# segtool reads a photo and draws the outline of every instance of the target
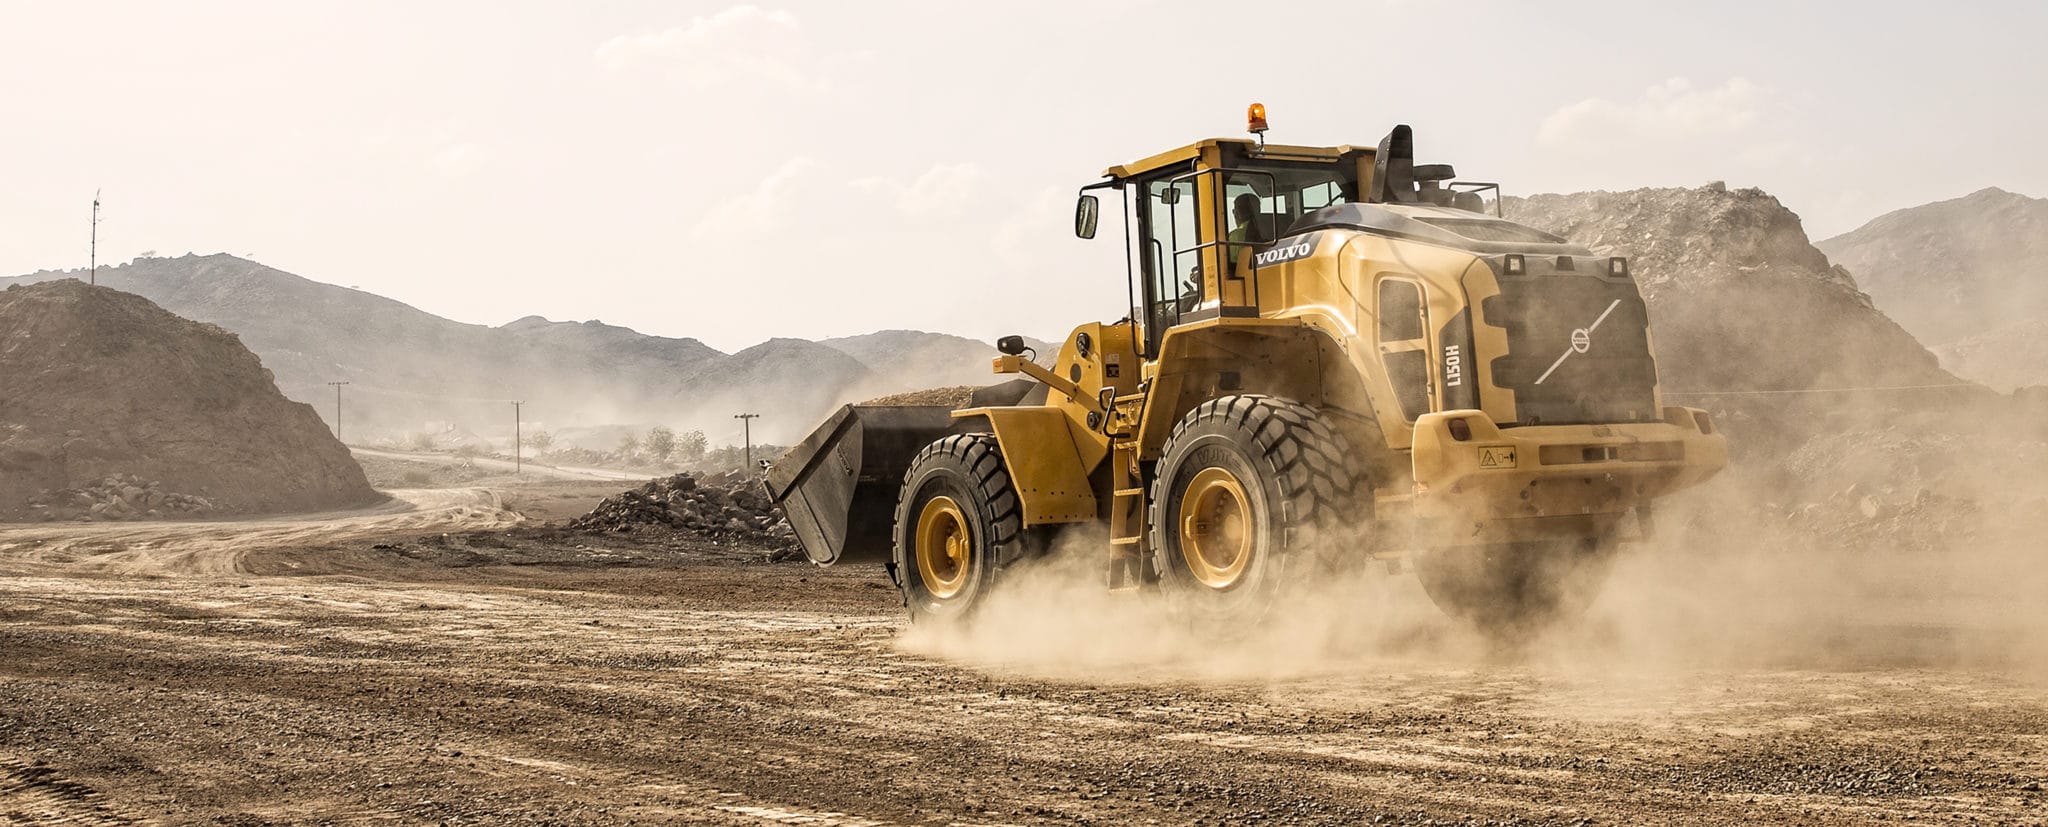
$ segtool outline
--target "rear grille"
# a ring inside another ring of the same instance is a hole
[[[1539,450],[1540,465],[1551,466],[1613,461],[1634,462],[1677,461],[1684,459],[1683,443],[1666,441],[1601,445],[1544,445]]]
[[[1654,406],[1655,368],[1648,341],[1646,308],[1633,281],[1589,272],[1537,272],[1536,261],[1531,260],[1529,276],[1498,276],[1500,294],[1484,300],[1480,309],[1483,321],[1506,329],[1509,353],[1492,360],[1493,384],[1513,391],[1517,425],[1642,422],[1658,419]]]

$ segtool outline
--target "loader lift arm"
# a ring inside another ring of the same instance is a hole
[[[1061,394],[1094,413],[1107,416],[1107,412],[1100,400],[1082,391],[1077,384],[1020,355],[1003,355],[994,358],[992,366],[996,374],[1021,373],[1046,385],[1052,390]]]

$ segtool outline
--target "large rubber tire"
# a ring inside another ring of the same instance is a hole
[[[1171,608],[1187,622],[1205,626],[1251,626],[1264,618],[1291,593],[1330,573],[1330,559],[1363,561],[1364,528],[1372,523],[1372,498],[1345,442],[1313,408],[1285,399],[1260,395],[1231,395],[1204,403],[1184,416],[1168,439],[1154,470],[1149,518],[1154,567]]]
[[[1525,638],[1582,615],[1598,595],[1612,566],[1617,544],[1598,538],[1448,547],[1431,550],[1417,557],[1415,568],[1425,591],[1440,608],[1494,638],[1511,640]]]
[[[912,622],[949,622],[967,619],[986,602],[1004,570],[1027,556],[1020,500],[1006,468],[995,437],[986,433],[947,436],[930,444],[915,457],[907,471],[895,515],[894,571]]]

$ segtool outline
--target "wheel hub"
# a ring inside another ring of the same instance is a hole
[[[1180,551],[1189,571],[1197,581],[1211,588],[1222,589],[1235,585],[1246,571],[1252,555],[1253,539],[1250,523],[1251,511],[1243,486],[1232,473],[1222,468],[1213,467],[1202,470],[1191,480],[1182,497],[1180,508]]]
[[[934,598],[947,599],[957,596],[966,586],[970,575],[972,541],[964,514],[958,503],[950,497],[938,496],[926,502],[918,518],[915,549],[916,565],[925,588]]]

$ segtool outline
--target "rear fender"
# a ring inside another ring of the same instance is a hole
[[[1366,452],[1375,481],[1390,469],[1405,471],[1387,457],[1386,445],[1363,381],[1336,336],[1301,319],[1225,319],[1169,330],[1162,343],[1157,372],[1149,392],[1139,434],[1142,460],[1156,460],[1170,432],[1185,414],[1204,402],[1225,395],[1247,393],[1272,395],[1299,402],[1331,414],[1331,424],[1353,447]]]

